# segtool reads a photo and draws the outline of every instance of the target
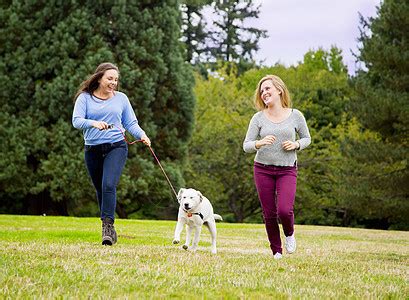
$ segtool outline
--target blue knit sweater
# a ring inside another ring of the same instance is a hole
[[[120,130],[130,132],[136,139],[140,139],[145,133],[139,125],[136,117],[128,98],[124,93],[116,91],[114,96],[106,100],[100,99],[85,92],[80,94],[76,100],[72,118],[72,123],[75,128],[83,130],[85,143],[87,145],[96,145],[106,143],[113,143],[123,140],[124,138]],[[92,126],[93,121],[103,121],[115,125],[112,129],[104,130],[100,130]]]

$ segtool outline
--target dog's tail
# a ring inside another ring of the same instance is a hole
[[[212,214],[214,215],[214,219],[216,220],[223,221],[223,219],[220,215],[216,214]]]

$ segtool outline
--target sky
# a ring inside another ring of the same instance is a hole
[[[376,16],[377,11],[376,7],[380,5],[381,0],[261,0],[257,0],[254,2],[261,5],[259,18],[250,20],[246,24],[268,31],[268,38],[259,41],[260,50],[255,55],[256,62],[264,61],[263,64],[269,66],[279,62],[287,66],[296,65],[303,60],[304,54],[310,50],[317,50],[320,46],[325,50],[329,50],[333,44],[341,49],[343,58],[350,74],[354,74],[358,67],[351,51],[358,54],[359,20],[359,12],[366,18]]]

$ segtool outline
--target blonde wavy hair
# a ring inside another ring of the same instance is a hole
[[[292,106],[290,95],[288,90],[285,84],[280,77],[279,77],[275,75],[265,75],[259,82],[255,91],[254,98],[254,102],[256,109],[260,111],[266,108],[267,107],[261,98],[260,92],[261,86],[264,81],[271,80],[274,86],[280,93],[281,104],[284,108],[288,108]]]

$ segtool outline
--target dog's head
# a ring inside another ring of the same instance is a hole
[[[186,211],[189,211],[197,207],[202,202],[203,198],[203,196],[200,191],[195,190],[193,189],[189,189],[181,188],[178,193],[177,197],[178,201],[179,202],[182,209]]]

